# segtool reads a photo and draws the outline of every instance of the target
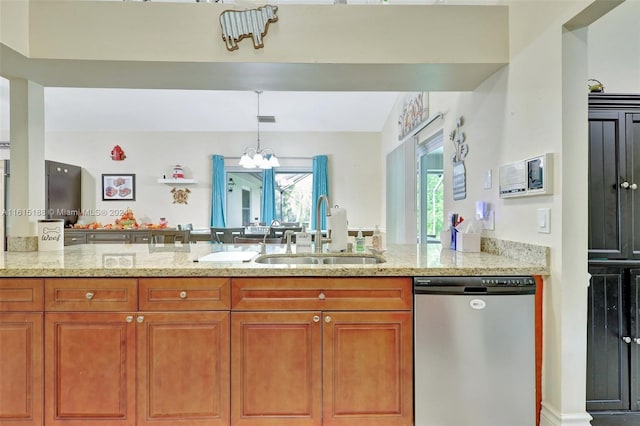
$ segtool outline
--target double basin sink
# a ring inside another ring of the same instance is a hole
[[[341,255],[321,254],[305,253],[303,254],[270,254],[258,256],[253,262],[264,264],[310,265],[354,265],[377,264],[387,262],[384,258],[378,256],[366,254],[347,254]]]

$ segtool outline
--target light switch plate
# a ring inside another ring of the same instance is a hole
[[[483,180],[483,188],[486,189],[491,189],[492,187],[492,170],[490,169],[486,170],[485,169]]]
[[[495,230],[495,213],[492,209],[488,211],[488,216],[487,218],[483,220],[483,228],[486,230]]]
[[[538,233],[550,233],[550,208],[539,208],[537,211],[537,227]]]

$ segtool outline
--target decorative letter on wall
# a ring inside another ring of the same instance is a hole
[[[220,21],[222,29],[222,37],[226,44],[226,48],[230,51],[238,49],[238,42],[244,38],[252,36],[254,48],[256,49],[264,47],[263,38],[266,34],[268,29],[269,23],[275,22],[279,19],[276,14],[278,6],[266,5],[255,9],[239,11],[233,10],[227,10],[221,13],[220,17]]]

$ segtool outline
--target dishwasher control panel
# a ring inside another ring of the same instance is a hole
[[[436,293],[445,294],[534,294],[536,285],[534,277],[529,276],[436,276],[432,277],[414,277],[414,294],[421,294]]]

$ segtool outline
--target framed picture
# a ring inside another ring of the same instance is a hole
[[[135,174],[102,174],[102,200],[105,201],[128,200],[135,200]]]

